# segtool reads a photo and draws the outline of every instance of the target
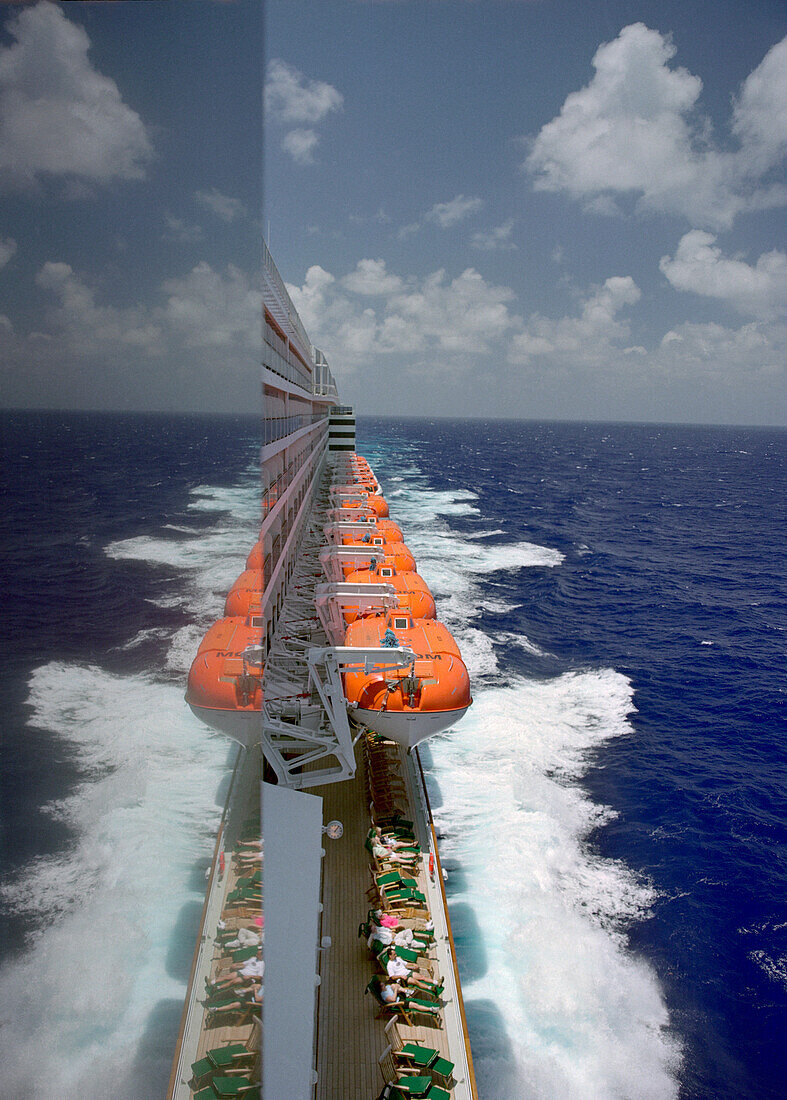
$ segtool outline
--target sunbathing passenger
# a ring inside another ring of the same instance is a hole
[[[403,840],[390,834],[384,834],[380,826],[373,826],[372,843],[376,840],[388,849],[395,850],[405,848],[413,850],[414,842]]]
[[[408,964],[395,954],[395,949],[390,947],[385,964],[388,976],[405,984],[430,991],[435,984],[428,973]]]
[[[392,1004],[398,1001],[404,1001],[407,996],[406,990],[397,982],[381,983],[379,993],[380,999],[387,1004]]]

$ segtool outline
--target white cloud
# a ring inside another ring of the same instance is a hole
[[[243,203],[239,199],[223,194],[214,187],[210,190],[199,190],[194,194],[195,201],[208,209],[222,220],[229,223],[245,215],[246,211]]]
[[[67,263],[50,261],[44,264],[34,279],[38,286],[52,293],[60,304],[49,312],[48,319],[51,329],[73,354],[89,355],[109,346],[125,345],[138,347],[149,355],[159,354],[163,350],[160,329],[143,307],[120,308],[98,304],[93,290],[76,275]]]
[[[43,2],[24,8],[7,23],[7,30],[16,42],[0,50],[0,181],[8,187],[23,188],[33,186],[41,176],[66,176],[104,184],[113,178],[138,179],[144,177],[144,165],[153,152],[140,115],[124,103],[114,81],[95,70],[87,57],[90,41],[84,29],[65,18],[63,6]]]
[[[397,232],[398,239],[405,239],[419,232],[425,223],[432,223],[444,228],[450,228],[459,223],[483,207],[483,200],[476,197],[466,197],[460,194],[453,199],[446,202],[434,204],[429,210],[425,212],[420,220],[403,226]]]
[[[750,380],[766,380],[782,374],[787,357],[787,326],[780,324],[767,324],[760,322],[751,322],[736,329],[713,323],[688,323],[675,327],[665,334],[651,359],[652,366],[666,375],[696,379],[712,378],[724,383],[745,384]]]
[[[261,291],[251,284],[247,275],[232,265],[228,266],[226,276],[216,271],[207,262],[201,261],[185,277],[167,280],[162,286],[168,297],[166,305],[160,315],[170,332],[177,334],[187,347],[212,348],[236,347],[253,349],[259,346],[261,338]]]
[[[424,216],[424,220],[436,223],[443,228],[450,228],[466,218],[471,214],[478,211],[483,205],[483,201],[478,197],[469,198],[462,195],[458,195],[453,199],[447,202],[435,204]]]
[[[452,362],[466,361],[469,356],[488,353],[496,342],[519,323],[507,308],[514,295],[510,288],[493,286],[471,267],[452,280],[442,268],[421,279],[404,279],[387,271],[383,260],[361,260],[354,271],[338,280],[319,266],[309,268],[303,285],[287,287],[311,337],[326,353],[330,361],[345,370],[365,365],[370,356],[400,354],[422,365],[428,358],[431,364],[436,353],[450,353]],[[368,303],[371,297],[378,299],[373,307]]]
[[[196,224],[188,224],[182,219],[177,218],[165,212],[164,219],[168,231],[167,236],[172,239],[187,243],[192,243],[201,240],[203,236],[202,228]]]
[[[319,137],[313,126],[323,121],[331,112],[341,110],[344,100],[342,94],[327,82],[310,80],[296,68],[279,59],[272,59],[268,65],[264,96],[265,114],[268,121],[294,128],[287,132],[282,143],[283,147],[298,164],[306,165],[314,162],[314,153]]]
[[[47,336],[56,338],[59,346],[80,357],[87,357],[130,346],[136,348],[147,357],[159,357],[187,349],[219,350],[230,349],[254,351],[260,344],[261,294],[244,273],[231,265],[223,275],[203,260],[184,276],[167,280],[161,285],[162,304],[120,307],[99,302],[95,289],[89,285],[66,263],[48,261],[41,267],[34,281],[40,288],[51,293],[57,304],[47,313]],[[220,357],[214,361],[219,368],[223,361]]]
[[[0,238],[0,270],[11,260],[16,253],[17,249],[17,245],[15,240],[11,238],[5,239]]]
[[[343,95],[327,82],[309,80],[303,73],[279,59],[272,59],[268,65],[265,89],[265,110],[271,120],[288,124],[314,124],[320,122],[332,111],[341,109],[343,102]]]
[[[642,294],[631,276],[609,278],[582,301],[579,314],[555,320],[537,315],[532,316],[512,339],[508,357],[510,362],[527,365],[540,358],[574,369],[586,369],[590,367],[605,367],[619,352],[635,350],[625,348],[630,336],[629,324],[617,316],[624,307],[637,304]]]
[[[595,417],[717,418],[725,407],[749,411],[749,393],[777,393],[787,354],[787,326],[761,320],[741,326],[682,324],[647,336],[647,317],[637,309],[643,295],[631,275],[614,276],[585,291],[565,315],[521,317],[511,288],[493,285],[471,267],[453,279],[442,269],[420,277],[390,271],[383,259],[366,259],[339,278],[318,265],[309,269],[301,286],[287,287],[313,341],[324,350],[346,393],[360,392],[375,411],[400,408],[409,413],[443,411],[463,415],[483,410],[486,415],[526,415],[538,406],[541,415],[577,415],[577,409]]]
[[[697,110],[702,81],[682,67],[670,68],[676,49],[668,38],[640,23],[624,27],[616,39],[599,47],[592,61],[596,73],[588,85],[567,97],[558,117],[545,125],[534,139],[525,165],[533,176],[536,189],[564,192],[586,203],[589,209],[608,214],[616,212],[615,196],[629,195],[637,199],[640,208],[681,215],[696,226],[729,227],[738,213],[787,202],[787,189],[768,185],[763,176],[783,158],[787,142],[784,104],[787,81],[787,38],[772,48],[761,64],[745,81],[731,118],[731,128],[740,146],[732,153],[713,146],[709,121]]]
[[[355,270],[341,280],[343,286],[354,294],[375,296],[382,295],[387,295],[401,290],[403,284],[400,277],[387,272],[385,261],[381,260],[362,259],[358,263]]]
[[[298,128],[287,133],[282,140],[282,146],[292,157],[295,162],[301,165],[308,165],[314,163],[314,151],[320,139],[315,130]]]
[[[682,236],[675,257],[664,256],[660,262],[660,269],[675,288],[719,300],[742,312],[769,321],[787,313],[787,253],[775,250],[762,255],[753,267],[740,259],[727,258],[715,244],[716,238],[710,234],[696,229]]]
[[[514,219],[510,219],[489,231],[479,231],[473,234],[471,241],[472,247],[485,251],[504,250],[514,250],[518,247],[511,239],[511,235],[514,225]]]

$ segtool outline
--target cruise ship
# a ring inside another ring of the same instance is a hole
[[[417,747],[420,740],[455,723],[471,703],[469,680],[457,646],[436,618],[434,604],[366,460],[356,452],[354,411],[341,403],[326,357],[312,345],[267,247],[263,242],[263,307],[261,527],[255,544],[238,548],[240,576],[194,657],[186,697],[197,718],[241,745],[214,853],[169,1084],[167,1100],[262,1095],[268,1100],[370,1100],[376,1097],[475,1100],[477,1091],[437,840]]]

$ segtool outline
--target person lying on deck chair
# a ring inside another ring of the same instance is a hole
[[[387,1004],[392,1004],[398,1001],[404,1001],[407,997],[407,991],[397,982],[380,983],[379,995],[382,1001]]]
[[[253,984],[252,979],[261,979],[264,975],[265,964],[261,958],[254,958],[235,964],[224,971],[211,983],[215,989],[224,989],[237,985],[241,986]]]
[[[384,845],[378,838],[372,838],[372,853],[375,858],[382,861],[405,864],[411,867],[418,861],[414,857],[398,853]]]
[[[260,945],[262,938],[260,932],[244,927],[240,927],[237,931],[235,939],[225,942],[223,946],[227,949],[235,949],[256,946]]]
[[[380,826],[373,826],[373,833],[371,840],[373,844],[377,842],[388,849],[395,850],[403,848],[413,849],[414,841],[406,841],[389,834],[384,835]]]
[[[395,954],[395,950],[392,946],[384,963],[389,977],[408,985],[429,991],[433,988],[434,983],[429,974],[419,969],[409,967],[406,962]]]

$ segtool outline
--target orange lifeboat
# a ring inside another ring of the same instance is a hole
[[[192,710],[203,722],[246,745],[259,738],[259,727],[262,702],[262,617],[253,613],[246,618],[226,617],[213,624],[205,635],[189,672],[186,700]]]
[[[357,494],[363,498],[360,506],[369,509],[380,518],[387,518],[389,515],[389,506],[382,496],[375,494],[363,491]],[[341,501],[341,508],[351,509],[358,507],[358,504],[350,500]]]
[[[378,488],[378,484],[375,478],[371,475],[368,476],[347,474],[346,483],[359,488],[359,489],[375,495]]]
[[[403,535],[400,527],[393,521],[389,519],[381,519],[369,524],[369,532],[372,537],[382,537],[385,541],[390,543],[403,541]],[[346,545],[360,536],[356,533],[349,533],[342,536],[342,543]]]
[[[433,597],[424,579],[414,571],[399,571],[394,564],[387,559],[370,570],[357,570],[350,573],[346,578],[349,583],[358,583],[391,585],[395,590],[401,610],[407,610],[417,619],[436,619],[436,609]],[[358,612],[346,608],[344,612],[344,621],[348,624],[358,618]]]
[[[359,549],[368,549],[382,555],[386,562],[390,560],[395,568],[400,571],[415,571],[416,566],[414,557],[403,542],[389,543],[378,537],[373,537],[366,542],[359,540],[345,544],[349,547],[355,547]],[[345,578],[355,568],[351,563],[342,567]]]
[[[246,617],[254,611],[259,612],[261,603],[262,591],[262,570],[258,568],[245,570],[234,583],[227,596],[225,603],[225,615],[235,617]]]
[[[394,610],[385,615],[377,615],[360,618],[348,626],[345,637],[346,646],[376,647],[397,645],[410,648],[416,655],[412,666],[404,669],[389,668],[367,672],[363,663],[347,668],[344,673],[344,690],[354,720],[408,747],[455,724],[472,704],[468,672],[453,637],[443,624],[434,620],[416,619],[406,611]]]
[[[246,569],[262,569],[263,565],[263,554],[262,543],[258,540],[251,549],[246,561]]]

